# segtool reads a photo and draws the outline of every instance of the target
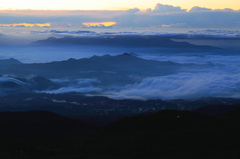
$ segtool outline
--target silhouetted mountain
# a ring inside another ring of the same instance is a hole
[[[207,116],[192,112],[173,110],[164,110],[157,113],[153,113],[149,115],[139,115],[134,117],[130,117],[119,120],[109,125],[107,128],[108,131],[114,131],[118,132],[125,131],[143,131],[147,130],[156,131],[156,130],[163,131],[172,131],[180,129],[190,129],[194,127],[196,127],[200,128],[200,122],[202,127],[206,124],[202,124],[206,121],[209,121],[211,118]]]
[[[85,58],[77,60],[75,59],[69,59],[65,61],[53,62],[46,63],[24,64],[20,65],[17,67],[11,65],[3,67],[0,67],[0,71],[3,74],[9,74],[21,77],[27,77],[32,74],[45,77],[49,79],[68,79],[72,80],[85,79],[96,79],[95,85],[99,85],[103,88],[110,85],[124,85],[139,82],[144,78],[154,76],[160,76],[173,74],[177,73],[180,69],[185,68],[190,68],[199,67],[203,68],[208,67],[214,67],[214,65],[204,64],[180,64],[168,61],[161,61],[147,60],[136,57],[126,53],[125,54],[114,56],[107,55],[101,56],[94,56],[90,58]]]
[[[92,36],[84,37],[86,36],[78,37],[68,36],[61,38],[57,38],[51,37],[47,39],[34,42],[33,45],[46,45],[56,46],[77,45],[83,45],[87,46],[91,45],[96,46],[119,47],[131,47],[138,48],[138,47],[142,48],[146,47],[171,48],[169,49],[174,48],[184,49],[185,51],[189,51],[189,49],[197,51],[209,50],[213,50],[217,48],[206,46],[199,46],[195,45],[185,42],[177,42],[173,40],[175,36],[173,36],[153,35],[106,35],[104,36]],[[178,36],[176,36],[176,38],[178,38]]]
[[[16,65],[23,64],[21,62],[13,58],[9,58],[11,59],[6,59],[0,60],[0,66],[1,66],[4,65],[2,66],[9,65]]]
[[[200,107],[195,110],[194,111],[198,113],[206,114],[211,115],[219,115],[224,114],[228,112],[230,112],[238,108],[240,108],[240,104],[235,104],[233,105],[212,105]]]
[[[203,110],[203,113],[206,106],[206,112],[209,106],[209,111],[211,108],[215,109],[215,107],[222,106],[223,108],[223,110],[225,109],[224,107],[226,107],[226,109],[231,109],[231,107],[240,103],[240,99],[236,98],[229,98],[213,97],[209,97],[207,98],[202,98],[194,100],[187,100],[179,99],[171,100],[167,100],[167,102],[173,103],[177,105],[179,110],[193,110],[198,109],[196,110],[197,112],[199,107],[199,111],[202,110]],[[210,113],[211,111],[208,113],[211,114],[215,112],[213,110],[212,113]],[[218,114],[217,111],[216,109],[216,114]],[[220,109],[219,112],[221,112]],[[221,109],[222,109],[222,108],[218,108]]]
[[[26,81],[31,84],[31,89],[34,90],[48,90],[46,89],[50,90],[54,88],[54,89],[58,88],[58,85],[50,80],[41,76],[32,76],[34,77],[27,78]]]
[[[227,118],[207,116],[191,112],[186,112],[171,110],[166,110],[153,114],[122,119],[109,125],[105,130],[105,135],[100,143],[105,146],[101,148],[101,152],[107,152],[107,149],[112,155],[121,156],[118,158],[132,158],[133,156],[136,158],[180,158],[220,158],[224,159],[227,158],[235,158],[239,157],[239,152],[237,145],[240,140],[240,128],[238,124],[239,120]]]
[[[138,114],[150,112],[156,112],[160,110],[169,109],[177,109],[177,105],[159,100],[150,100],[146,101],[136,100],[116,100],[105,97],[101,97],[95,96],[91,97],[78,94],[71,93],[65,94],[43,94],[37,93],[35,94],[31,93],[27,94],[21,93],[22,94],[13,94],[6,96],[0,97],[0,111],[15,111],[13,112],[22,111],[27,111],[40,110],[53,112],[65,116],[72,118],[80,119],[87,122],[97,125],[104,125],[121,118],[125,116],[132,116]]]
[[[100,81],[102,86],[115,84],[119,85],[133,83],[140,80],[144,77],[148,76],[165,75],[176,73],[181,67],[181,65],[176,63],[170,62],[162,62],[150,60],[144,60],[126,53],[121,55],[115,56],[106,55],[100,57],[98,56],[94,56],[90,58],[85,58],[77,60],[71,59],[65,61],[45,63],[31,64],[23,64],[16,67],[12,65],[5,66],[0,68],[0,72],[3,74],[9,74],[21,77],[26,77],[32,74],[48,78],[73,79],[85,78],[96,79]]]
[[[233,107],[234,108],[229,111],[226,111],[222,114],[220,114],[224,117],[231,118],[235,119],[234,118],[237,120],[240,120],[240,104],[236,105],[235,104],[235,108]]]

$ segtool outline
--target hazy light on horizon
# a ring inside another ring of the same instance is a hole
[[[82,24],[88,27],[92,27],[99,26],[97,27],[103,26],[107,27],[112,26],[116,24],[116,22],[86,22],[82,23]]]
[[[235,10],[239,10],[240,8],[240,1],[238,0],[219,1],[219,0],[198,1],[186,0],[171,0],[173,1],[165,0],[135,0],[131,1],[125,0],[118,1],[120,0],[113,0],[109,1],[107,0],[103,0],[99,1],[99,0],[84,1],[70,0],[66,2],[67,1],[51,0],[52,1],[44,0],[2,0],[1,3],[0,9],[21,9],[44,10],[107,10],[126,10],[130,8],[134,8],[136,7],[141,9],[145,9],[149,8],[154,9],[155,5],[158,3],[182,7],[182,8],[190,10],[192,7],[196,6],[209,8],[214,9],[219,9],[230,8]]]
[[[34,24],[28,23],[19,23],[15,24],[0,24],[0,27],[22,27],[20,26],[25,27],[32,27],[36,26],[41,27],[49,27],[52,25],[50,23],[38,24],[39,23]]]

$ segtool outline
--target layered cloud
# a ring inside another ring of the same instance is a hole
[[[102,88],[101,88],[94,86],[95,84],[101,82],[96,79],[78,79],[73,81],[71,80],[62,80],[56,79],[52,81],[54,81],[56,82],[64,85],[64,87],[59,88],[55,90],[50,90],[38,91],[36,92],[41,92],[54,94],[65,93],[72,92],[87,93],[91,93],[102,92]]]
[[[112,91],[105,93],[107,94],[111,94],[110,97],[121,98],[159,99],[189,99],[205,97],[231,97],[240,98],[240,74],[233,75],[231,74],[225,74],[210,72],[208,73],[182,73],[174,75],[157,77],[152,77],[144,79],[140,84],[129,85],[125,88],[117,91],[116,92]]]
[[[65,83],[65,86],[56,90],[47,90],[41,92],[50,93],[64,93],[71,92],[90,93],[111,97],[109,98],[124,99],[128,98],[131,99],[194,99],[205,97],[225,97],[240,98],[240,74],[239,70],[235,69],[239,66],[238,62],[240,58],[239,56],[208,55],[204,56],[159,56],[159,58],[153,56],[152,59],[162,61],[167,61],[169,60],[183,64],[190,63],[194,65],[189,65],[189,69],[182,69],[177,73],[169,75],[143,77],[141,81],[132,84],[122,85],[124,86],[117,85],[113,85],[106,88],[101,86],[101,82],[96,79],[78,79],[77,81],[63,80],[53,80],[56,82]],[[194,64],[200,64],[197,68]],[[212,67],[205,67],[205,65],[209,65]],[[115,80],[113,77],[113,81]]]
[[[136,8],[132,8],[134,9],[130,9],[126,12],[129,14],[134,14],[140,12],[140,9]]]
[[[212,10],[208,8],[204,8],[195,6],[196,7],[191,8],[190,12],[203,12],[212,11]]]
[[[183,9],[179,7],[175,7],[171,5],[167,5],[159,4],[159,3],[154,7],[156,8],[152,11],[158,13],[162,13],[175,12],[173,13],[181,12],[185,12],[188,10],[184,9]]]
[[[240,98],[240,73],[237,69],[239,66],[238,62],[240,58],[239,56],[205,55],[207,56],[164,56],[148,58],[151,59],[163,61],[170,60],[175,62],[184,63],[188,63],[188,62],[201,64],[202,63],[216,63],[220,64],[219,66],[206,68],[201,67],[194,70],[189,69],[172,75],[150,77],[144,78],[141,82],[125,86],[126,87],[119,87],[111,91],[105,92],[105,95],[112,98],[121,99],[129,98],[140,99],[193,99],[205,97],[225,97]]]
[[[36,92],[55,93],[77,92],[86,94],[101,95],[119,99],[131,98],[132,99],[174,99],[178,98],[185,99],[194,99],[204,97],[227,97],[240,98],[240,75],[239,66],[240,56],[236,54],[229,56],[229,53],[214,55],[207,54],[191,55],[187,54],[183,55],[177,55],[165,54],[167,55],[152,54],[145,52],[146,53],[140,57],[151,60],[152,64],[158,61],[162,61],[165,66],[160,68],[160,72],[169,71],[173,63],[177,70],[169,74],[153,73],[148,74],[152,69],[144,69],[140,67],[135,67],[133,71],[139,71],[145,75],[141,76],[134,76],[132,69],[127,69],[131,72],[127,75],[138,79],[134,82],[128,82],[119,84],[116,80],[125,80],[126,76],[122,73],[119,77],[117,73],[107,69],[110,67],[99,67],[101,71],[95,71],[87,67],[89,70],[82,71],[78,70],[80,74],[84,74],[83,78],[68,78],[69,76],[62,78],[51,80],[59,86],[59,87],[42,90]],[[0,86],[5,87],[9,90],[8,87],[26,85],[25,83],[13,77],[1,76],[0,79]],[[97,65],[96,58],[101,58],[96,56],[91,58],[92,61],[87,62]],[[70,59],[66,62],[72,62],[74,63],[79,60]],[[125,54],[117,57],[127,56],[133,57],[129,54]],[[131,57],[132,63],[136,63],[136,59]],[[107,55],[102,57],[107,59],[112,56]],[[121,68],[127,67],[127,63],[124,63]],[[113,64],[119,66],[119,62],[117,65],[115,60]],[[107,82],[112,84],[108,85],[103,85]],[[107,61],[103,61],[107,63],[113,61],[111,60]],[[101,78],[102,75],[107,78]],[[113,70],[118,71],[115,67]],[[147,63],[151,61],[143,61]],[[91,76],[84,76],[88,74]]]
[[[153,10],[149,9],[145,11],[141,11],[137,8],[130,9],[127,11],[119,10],[121,11],[41,11],[23,10],[9,11],[5,10],[0,12],[1,23],[6,24],[14,24],[23,23],[38,24],[51,23],[51,26],[83,26],[88,22],[87,26],[97,22],[113,22],[117,24],[113,26],[117,28],[122,27],[143,27],[147,28],[151,27],[155,27],[192,28],[211,28],[236,27],[240,26],[240,22],[239,18],[240,14],[240,11],[235,11],[230,9],[214,10],[206,8],[202,8],[197,6],[194,7],[189,11],[176,6],[157,4]],[[104,24],[101,26],[105,26]]]

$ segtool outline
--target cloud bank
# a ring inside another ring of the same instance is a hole
[[[141,83],[125,86],[127,87],[117,91],[110,91],[105,94],[112,94],[108,97],[113,97],[119,99],[128,98],[151,99],[195,99],[203,97],[227,97],[240,98],[240,74],[233,75],[231,74],[220,74],[211,72],[209,73],[194,73],[196,74],[188,73],[182,73],[174,75],[167,76],[161,77],[152,77],[144,79]]]
[[[231,9],[214,10],[206,8],[195,6],[189,11],[181,8],[169,5],[157,4],[153,10],[149,9],[145,11],[141,11],[137,8],[130,9],[126,11],[35,11],[27,10],[7,11],[7,10],[0,12],[1,23],[6,24],[28,23],[32,24],[39,23],[51,23],[51,26],[80,27],[78,26],[84,27],[83,23],[104,22],[116,22],[115,28],[124,27],[163,27],[167,26],[175,28],[211,28],[236,27],[240,27],[240,22],[239,18],[240,14],[240,11],[231,10]]]
[[[166,5],[160,4],[158,3],[155,7],[153,11],[153,12],[158,13],[167,13],[172,12],[176,13],[181,12],[186,12],[187,10],[186,9],[182,9],[179,7],[175,7],[171,5]]]
[[[36,91],[39,93],[48,93],[52,94],[67,93],[71,92],[88,93],[95,93],[104,91],[101,88],[94,86],[95,84],[101,82],[96,79],[84,79],[70,80],[66,80],[56,79],[52,81],[54,81],[65,86],[62,87],[54,90],[50,90]]]
[[[239,62],[240,56],[236,55],[235,56],[217,55],[193,56],[155,56],[147,55],[149,59],[163,61],[171,61],[183,64],[188,64],[188,67],[180,70],[174,74],[168,75],[142,77],[141,81],[131,84],[121,85],[111,85],[107,87],[101,87],[101,82],[96,79],[80,79],[74,82],[69,80],[63,81],[59,80],[58,82],[68,84],[63,87],[56,90],[45,90],[46,93],[59,93],[76,92],[90,94],[107,96],[111,98],[120,99],[162,99],[166,100],[171,99],[195,99],[205,97],[223,97],[240,98],[240,71],[235,68],[240,68]]]

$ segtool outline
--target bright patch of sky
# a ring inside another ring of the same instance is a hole
[[[89,1],[77,0],[67,0],[69,1],[61,0],[50,0],[52,1],[46,0],[1,0],[0,5],[0,9],[43,9],[60,10],[64,9],[71,10],[101,10],[105,9],[112,10],[126,10],[130,8],[134,8],[136,7],[142,9],[152,8],[153,9],[156,3],[166,4],[170,5],[179,6],[185,9],[191,10],[190,9],[195,6],[205,7],[213,9],[219,9],[230,8],[235,10],[239,10],[240,8],[240,1],[238,0],[218,1],[220,0],[203,0],[199,1],[195,0],[170,0],[172,1],[166,0],[130,0],[132,1],[126,0],[93,0]]]

